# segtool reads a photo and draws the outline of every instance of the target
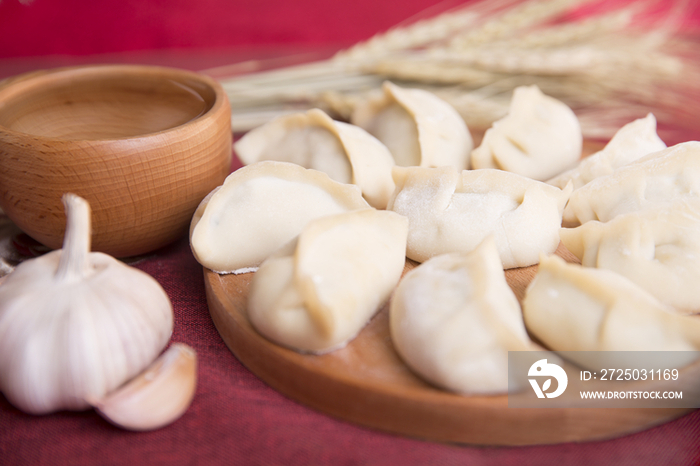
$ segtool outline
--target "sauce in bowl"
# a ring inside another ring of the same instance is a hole
[[[92,140],[125,138],[158,132],[182,125],[200,116],[210,109],[214,102],[214,96],[210,89],[193,82],[158,79],[149,75],[135,76],[128,80],[109,75],[83,77],[74,73],[66,75],[64,79],[43,79],[39,77],[0,96],[0,125],[13,131],[36,136],[69,140]]]

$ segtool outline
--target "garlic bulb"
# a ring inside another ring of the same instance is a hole
[[[64,409],[77,410],[90,408],[85,399],[100,399],[142,371],[157,357],[169,340],[173,326],[172,306],[162,287],[149,275],[126,265],[103,253],[90,252],[90,208],[85,200],[73,194],[65,194],[63,200],[67,215],[67,227],[62,249],[19,264],[0,287],[0,389],[14,406],[29,413],[42,414]]]

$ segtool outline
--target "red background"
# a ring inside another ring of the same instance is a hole
[[[89,54],[136,50],[171,48],[225,48],[244,45],[297,44],[346,45],[367,38],[420,12],[426,8],[442,3],[442,9],[458,3],[435,0],[408,0],[394,1],[356,0],[343,2],[323,0],[282,1],[276,0],[235,1],[227,0],[35,0],[28,4],[22,4],[17,0],[0,0],[0,57],[13,57],[55,54]]]
[[[0,58],[39,56],[55,54],[81,55],[110,53],[126,51],[183,48],[190,49],[223,49],[243,46],[291,44],[304,45],[345,46],[370,37],[418,14],[441,12],[472,0],[360,0],[344,1],[322,0],[252,0],[30,0],[0,0]],[[687,0],[689,13],[686,19],[691,24],[700,24],[700,1]],[[598,1],[606,8],[612,4],[634,0]],[[662,8],[671,2],[658,1]]]

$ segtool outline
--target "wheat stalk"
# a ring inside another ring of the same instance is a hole
[[[623,124],[654,110],[659,121],[671,121],[675,115],[688,113],[687,96],[700,96],[699,75],[695,44],[675,34],[676,26],[686,10],[687,0],[675,2],[673,8],[643,32],[633,27],[653,5],[652,0],[630,4],[605,13],[584,17],[565,16],[590,0],[481,0],[429,18],[422,17],[408,25],[401,25],[341,52],[327,60],[270,71],[246,74],[221,80],[231,100],[234,131],[245,131],[275,116],[312,107],[321,107],[337,118],[348,119],[358,101],[377,91],[384,79],[392,79],[400,85],[429,89],[455,106],[471,128],[484,129],[507,112],[512,90],[519,85],[537,84],[546,93],[566,102],[580,116],[586,137],[610,136]],[[243,67],[256,67],[257,63],[246,63]]]
[[[520,0],[492,0],[484,1],[465,7],[457,8],[432,18],[420,20],[408,26],[391,28],[388,32],[376,35],[367,41],[361,42],[346,50],[341,51],[334,57],[335,61],[355,63],[364,62],[386,56],[392,53],[429,46],[447,39],[461,31],[472,27],[476,27],[480,21],[493,15],[498,11],[506,10],[518,4]]]
[[[450,49],[462,49],[490,42],[514,35],[517,31],[538,24],[558,15],[563,11],[576,5],[583,3],[589,0],[549,0],[545,1],[538,1],[522,2],[503,14],[488,21],[479,28],[469,31],[452,39],[449,45]]]

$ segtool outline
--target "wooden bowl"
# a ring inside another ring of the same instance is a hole
[[[197,205],[212,189],[221,184],[229,172],[232,153],[229,102],[221,86],[213,79],[188,71],[158,67],[120,65],[68,68],[30,73],[0,82],[0,205],[10,219],[29,236],[52,248],[61,248],[65,227],[65,217],[61,197],[66,192],[76,193],[88,200],[92,208],[92,248],[118,257],[142,254],[172,242],[185,233]]]

